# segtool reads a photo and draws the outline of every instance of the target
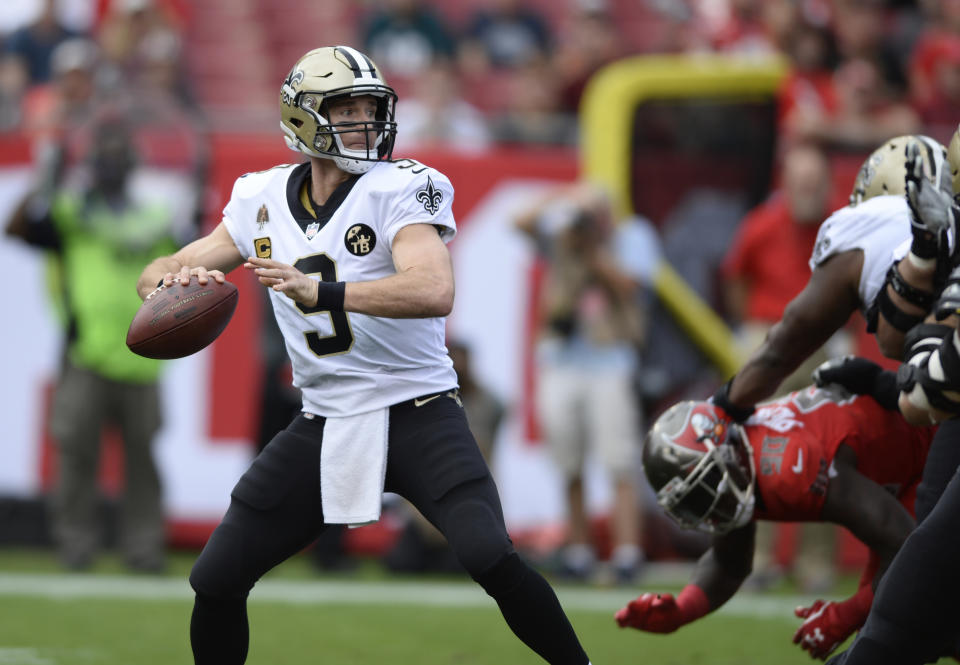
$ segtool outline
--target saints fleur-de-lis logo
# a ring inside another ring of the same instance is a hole
[[[256,221],[258,225],[258,229],[262,231],[265,225],[265,224],[269,222],[269,218],[268,209],[264,203],[259,209],[257,215]]]
[[[436,189],[429,175],[428,174],[427,186],[423,189],[419,190],[416,194],[416,200],[422,203],[426,211],[432,214],[436,214],[443,199],[443,194],[440,190]]]

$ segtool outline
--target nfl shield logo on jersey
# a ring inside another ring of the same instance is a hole
[[[307,239],[312,239],[316,235],[319,230],[320,226],[318,222],[311,222],[307,227],[305,233]]]

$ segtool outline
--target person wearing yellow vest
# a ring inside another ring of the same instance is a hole
[[[125,563],[134,570],[159,573],[164,567],[164,529],[160,479],[150,448],[160,425],[158,381],[162,363],[133,354],[125,345],[125,331],[141,303],[135,290],[108,286],[135,282],[144,263],[175,248],[172,211],[155,203],[141,203],[132,198],[128,184],[137,161],[132,136],[123,122],[102,120],[93,128],[86,187],[74,188],[58,184],[29,194],[14,211],[6,232],[55,255],[60,278],[59,290],[65,316],[65,339],[61,369],[52,403],[49,426],[59,452],[59,474],[50,505],[54,536],[63,566],[76,570],[90,567],[100,543],[98,470],[102,429],[109,424],[118,428],[124,447],[124,489],[120,500],[119,537]]]

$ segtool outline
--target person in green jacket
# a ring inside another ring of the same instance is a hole
[[[6,232],[55,255],[66,325],[64,351],[48,425],[59,452],[59,475],[50,505],[54,536],[63,565],[74,570],[89,568],[100,543],[98,470],[103,426],[116,426],[123,440],[125,485],[120,502],[119,532],[121,548],[127,565],[134,570],[159,573],[164,567],[164,526],[160,477],[150,448],[161,423],[158,383],[161,362],[135,355],[125,346],[125,331],[141,303],[136,290],[109,285],[135,283],[144,263],[175,249],[173,212],[164,205],[136,201],[128,184],[137,160],[132,131],[118,118],[102,119],[93,127],[85,187],[69,187],[50,177],[46,186],[31,192],[15,210],[7,226]]]

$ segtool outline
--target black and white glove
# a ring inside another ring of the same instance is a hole
[[[960,218],[960,212],[953,201],[952,195],[939,183],[932,183],[924,172],[924,161],[920,154],[921,146],[918,141],[909,141],[906,146],[905,177],[906,199],[911,211],[911,228],[913,236],[911,251],[917,258],[929,260],[936,259],[939,265],[945,258],[947,265],[953,265],[957,248],[957,225]]]
[[[947,279],[945,285],[939,297],[934,305],[934,312],[937,320],[942,320],[951,315],[960,314],[960,266],[953,268]]]
[[[875,399],[880,405],[889,410],[897,410],[898,396],[899,392],[896,385],[896,374],[865,358],[848,355],[824,362],[813,371],[812,378],[815,384],[821,388],[835,383],[853,394],[867,395]]]

